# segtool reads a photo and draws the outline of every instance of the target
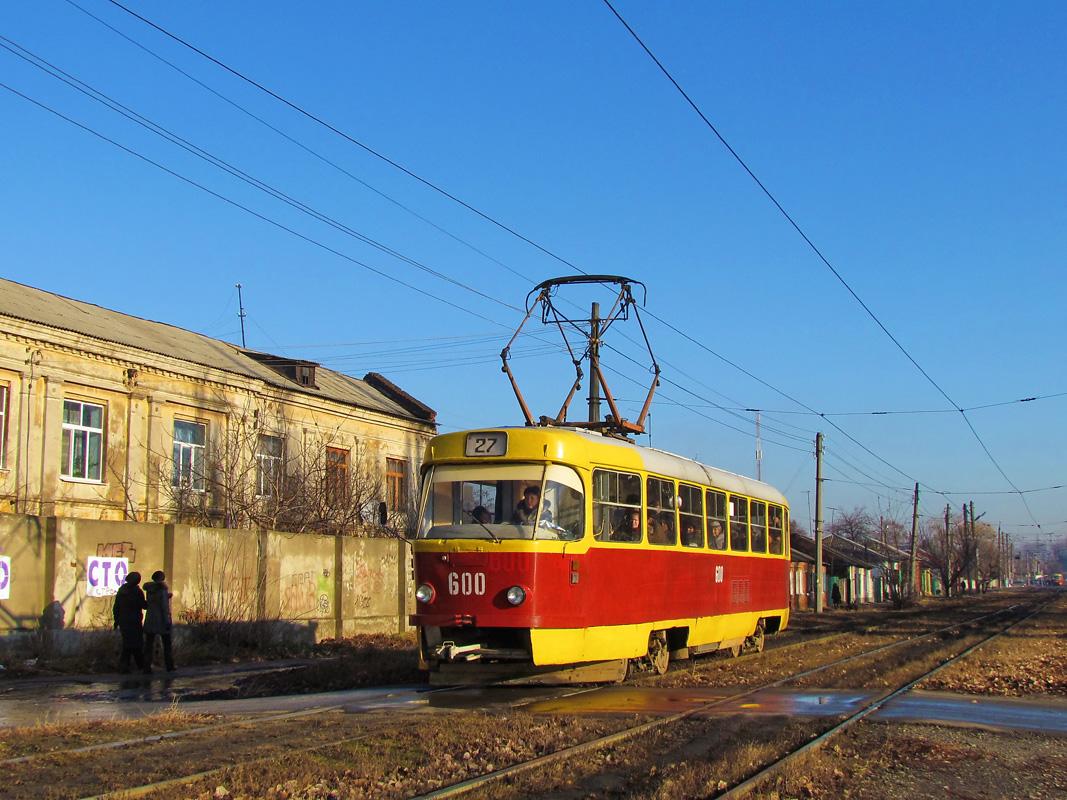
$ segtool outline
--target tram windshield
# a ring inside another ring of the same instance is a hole
[[[426,474],[424,493],[426,500],[418,536],[424,539],[530,539],[575,540],[584,536],[584,495],[580,478],[574,470],[560,465],[511,464],[501,465],[437,466]]]

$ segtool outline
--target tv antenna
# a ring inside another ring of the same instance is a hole
[[[242,340],[242,348],[246,347],[244,320],[246,315],[243,308],[242,292],[241,294],[242,285],[239,282],[236,286],[239,298],[239,313],[238,315],[240,320]]]

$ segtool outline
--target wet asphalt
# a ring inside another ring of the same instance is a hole
[[[427,710],[482,709],[492,706],[520,707],[533,714],[647,714],[659,717],[693,710],[699,716],[728,714],[830,716],[853,714],[876,696],[873,692],[807,689],[803,690],[771,689],[704,709],[734,692],[727,689],[669,689],[621,686],[584,687],[520,687],[432,689],[427,685],[380,687],[336,692],[247,699],[200,699],[232,689],[238,679],[307,663],[294,661],[181,668],[171,673],[9,678],[0,673],[0,728],[83,721],[135,719],[173,709],[186,712],[239,716],[260,716],[330,709],[352,713],[408,713]],[[913,690],[887,703],[873,717],[889,720],[970,726],[999,730],[1026,730],[1067,735],[1067,699],[993,698]]]

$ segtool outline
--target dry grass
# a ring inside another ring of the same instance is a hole
[[[947,668],[921,685],[923,689],[953,691],[974,694],[1014,696],[1041,695],[1067,696],[1067,594],[1055,600],[1048,609],[982,647],[966,661]]]
[[[261,673],[236,680],[231,688],[198,695],[194,699],[231,699],[346,690],[368,686],[425,683],[425,677],[418,669],[417,642],[413,633],[400,635],[366,634],[343,640],[327,640],[315,646],[316,661],[309,665]]]
[[[170,732],[186,730],[213,724],[222,719],[216,715],[190,714],[180,711],[173,706],[137,720],[102,720],[67,723],[48,723],[6,729],[0,743],[0,759],[4,760],[122,740],[134,740]]]
[[[189,786],[164,788],[152,795],[159,800],[194,798],[205,800],[256,798],[271,800],[304,800],[310,798],[402,798],[420,794],[609,733],[625,726],[629,720],[573,719],[561,722],[516,713],[505,716],[489,714],[464,714],[460,716],[427,716],[401,729],[302,752],[294,752],[266,763],[230,770]]]

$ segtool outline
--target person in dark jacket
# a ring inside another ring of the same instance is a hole
[[[171,672],[175,670],[172,651],[172,620],[170,599],[173,595],[165,582],[165,573],[157,570],[152,576],[152,581],[145,584],[146,610],[143,629],[144,635],[144,662],[145,672],[150,671],[153,659],[155,636],[159,636],[161,640],[166,671]]]
[[[145,594],[140,587],[141,575],[136,572],[130,572],[116,594],[113,610],[114,627],[120,630],[122,638],[122,647],[119,665],[119,672],[126,673],[130,672],[130,658],[133,657],[138,667],[146,672],[152,672],[144,662],[142,632],[143,628],[142,613],[146,606]]]

